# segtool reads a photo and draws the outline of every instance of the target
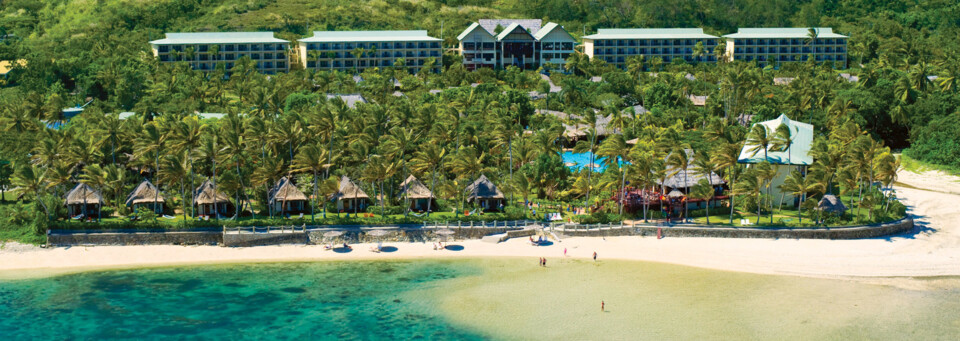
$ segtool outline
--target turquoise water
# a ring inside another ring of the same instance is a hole
[[[575,171],[587,167],[590,163],[590,157],[592,153],[588,152],[584,153],[574,153],[570,151],[564,151],[561,156],[565,164],[573,163],[575,165],[568,166],[570,169]],[[599,156],[594,158],[594,162],[598,166],[594,169],[599,172],[603,172],[605,168],[604,162],[605,158]]]
[[[0,282],[0,333],[4,340],[49,339],[106,339],[127,338],[144,339],[193,338],[216,339],[290,339],[300,337],[315,339],[481,339],[485,337],[454,326],[435,313],[436,309],[406,295],[412,291],[431,287],[440,281],[478,273],[479,269],[469,265],[438,261],[396,262],[301,263],[209,266],[92,272],[41,279]]]

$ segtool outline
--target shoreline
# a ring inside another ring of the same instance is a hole
[[[909,207],[916,224],[914,230],[906,234],[887,237],[850,240],[691,238],[621,237],[570,237],[548,246],[530,246],[526,238],[515,238],[496,245],[472,239],[450,243],[463,246],[461,251],[435,251],[430,243],[385,242],[384,246],[396,247],[394,252],[372,253],[367,250],[375,244],[355,244],[351,253],[326,252],[319,245],[293,245],[241,247],[152,245],[130,246],[61,247],[49,249],[10,243],[0,249],[0,279],[34,278],[89,271],[151,267],[237,263],[294,262],[357,260],[404,260],[429,258],[446,259],[503,257],[528,258],[534,263],[539,256],[554,261],[563,257],[565,247],[570,258],[589,259],[594,251],[598,252],[600,261],[608,259],[662,263],[726,271],[773,275],[876,281],[960,276],[960,218],[960,212],[953,205],[960,197],[960,179],[933,171],[920,174],[901,172],[899,181],[909,186],[897,187],[898,195]]]

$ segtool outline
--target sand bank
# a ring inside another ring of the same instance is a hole
[[[97,269],[216,263],[391,259],[437,257],[523,257],[535,262],[538,257],[587,259],[597,252],[600,259],[636,260],[679,264],[713,269],[764,274],[793,275],[816,277],[856,277],[863,278],[960,276],[960,195],[960,179],[940,173],[927,172],[921,175],[902,171],[899,181],[906,185],[897,187],[898,196],[909,206],[917,226],[913,232],[899,236],[859,240],[799,240],[680,238],[657,239],[649,237],[568,238],[549,246],[533,247],[524,239],[514,239],[496,245],[475,240],[455,242],[462,250],[434,250],[431,243],[385,243],[396,248],[393,252],[374,253],[368,251],[372,244],[357,244],[351,253],[326,252],[319,246],[290,245],[241,248],[227,248],[212,246],[117,246],[75,247],[46,249],[9,245],[0,250],[0,278],[32,277]]]

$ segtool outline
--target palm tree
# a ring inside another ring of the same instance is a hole
[[[725,175],[732,191],[735,187],[736,179],[736,170],[739,165],[738,160],[740,152],[740,145],[737,143],[728,143],[719,147],[717,151],[714,154],[712,160],[717,169],[726,169]],[[731,193],[730,198],[730,224],[733,224],[733,220],[735,195]]]
[[[351,53],[355,58],[355,63],[354,67],[357,71],[359,74],[359,60],[366,52],[366,48],[356,47],[351,52]]]
[[[637,56],[632,56],[627,58],[627,69],[629,74],[633,77],[637,77],[643,71],[644,67],[645,59],[644,55],[639,55]]]
[[[12,185],[19,190],[20,194],[33,193],[35,197],[35,202],[40,204],[44,211],[47,218],[50,219],[50,212],[46,205],[42,199],[41,192],[49,186],[46,175],[47,171],[45,168],[35,165],[26,165],[19,168],[17,172],[13,176]]]
[[[303,172],[312,171],[313,175],[313,195],[314,199],[319,199],[318,188],[319,170],[325,170],[330,166],[328,154],[322,143],[304,145],[300,148],[293,163],[294,171]],[[316,202],[311,202],[311,223],[315,222],[315,210]],[[326,217],[326,209],[324,206],[324,220]]]
[[[819,188],[820,184],[812,177],[805,176],[798,171],[794,171],[786,178],[783,184],[779,186],[780,190],[785,192],[789,192],[794,196],[798,197],[799,199],[798,213],[799,223],[802,224],[802,209],[803,203],[807,194],[816,190]]]
[[[138,134],[134,147],[134,156],[138,159],[147,160],[152,158],[154,162],[152,176],[157,187],[157,191],[155,191],[154,212],[158,211],[158,203],[160,183],[158,179],[160,171],[159,162],[165,144],[169,137],[169,133],[160,125],[165,123],[165,117],[160,117],[158,120],[151,121],[144,126],[140,134]]]
[[[786,124],[783,123],[776,128],[775,133],[771,140],[770,148],[781,152],[786,151],[788,155],[786,164],[791,165],[791,148],[795,141],[792,135],[791,128]],[[782,205],[785,194],[785,192],[781,192],[780,209],[782,212]]]
[[[428,171],[432,172],[431,189],[431,193],[435,193],[437,178],[437,170],[443,166],[444,157],[446,154],[446,150],[435,141],[431,141],[431,143],[426,144],[421,150],[417,151],[412,161],[411,167],[415,172],[424,173]],[[427,216],[430,216],[432,200],[429,200],[427,208]]]
[[[625,184],[627,172],[624,162],[620,162],[626,160],[630,150],[623,139],[623,135],[617,134],[606,139],[599,148],[597,154],[601,156],[605,157],[605,163],[607,168],[612,168],[615,164],[621,174],[621,179],[619,187],[619,214],[622,216],[625,197]]]
[[[748,150],[751,154],[751,158],[761,151],[764,153],[764,161],[769,161],[768,155],[768,151],[773,140],[768,134],[767,127],[761,124],[756,124],[747,135],[746,144],[751,146]]]
[[[766,189],[768,199],[770,195],[770,190],[772,183],[772,179],[777,175],[777,169],[773,165],[766,161],[760,163],[755,165],[755,169],[757,176],[764,185],[763,187]],[[770,222],[773,223],[773,213],[771,208],[770,211]],[[758,206],[762,205],[761,204],[760,199],[760,195],[758,193]],[[758,223],[759,221],[759,208],[758,210]]]
[[[709,216],[710,199],[712,199],[714,194],[714,190],[710,183],[708,179],[701,179],[697,184],[691,187],[689,196],[696,199],[700,199],[706,201],[706,224],[710,225]]]
[[[692,186],[688,183],[687,178],[688,169],[690,165],[690,159],[687,150],[681,146],[673,150],[668,156],[666,164],[672,168],[668,176],[676,176],[678,173],[683,172],[684,176],[683,186],[686,192],[685,195],[689,196],[690,189]],[[688,222],[688,205],[685,201],[684,206],[684,222]]]
[[[185,158],[190,164],[189,169],[190,189],[195,188],[195,182],[193,162],[194,162],[194,150],[200,146],[202,136],[207,133],[208,126],[200,122],[196,115],[185,116],[178,122],[172,124],[173,129],[170,139],[172,143],[171,147],[177,150],[185,151]],[[195,215],[195,206],[192,202],[193,199],[191,195],[191,216]]]
[[[160,166],[161,170],[159,179],[168,186],[174,185],[179,186],[179,192],[182,203],[182,213],[184,222],[187,222],[187,211],[186,207],[187,201],[187,189],[185,186],[185,180],[187,176],[193,172],[192,167],[192,158],[188,157],[186,152],[182,150],[179,152],[165,155]],[[195,215],[192,211],[190,215]],[[160,184],[154,184],[156,187]]]

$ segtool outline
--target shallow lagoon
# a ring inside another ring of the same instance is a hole
[[[502,258],[477,260],[428,260],[372,262],[335,262],[194,266],[81,273],[48,278],[0,282],[0,332],[15,339],[42,338],[180,338],[197,336],[216,339],[301,337],[351,339],[693,339],[957,339],[960,335],[960,287],[955,279],[947,279],[946,284],[915,291],[850,281],[732,273],[656,263],[551,259],[546,268],[538,267],[535,259]],[[606,301],[606,312],[600,312],[600,300]]]

